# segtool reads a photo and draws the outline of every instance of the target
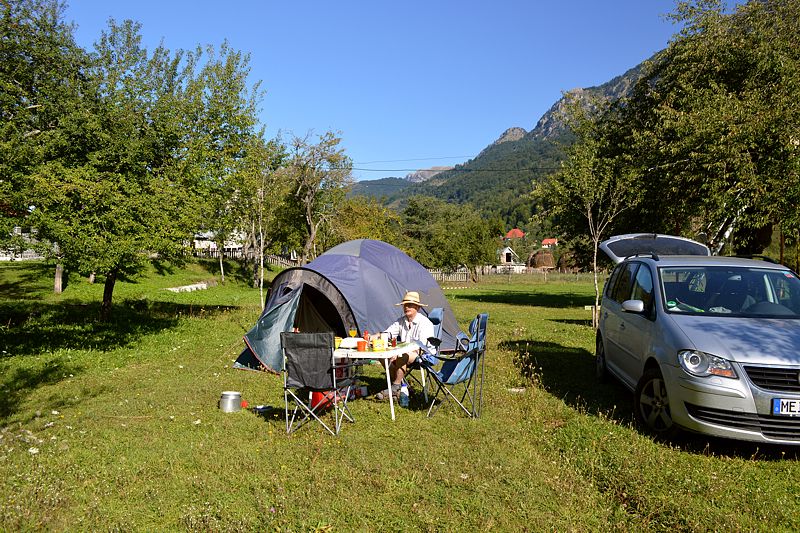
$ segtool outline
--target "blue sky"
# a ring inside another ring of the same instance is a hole
[[[341,131],[343,144],[357,169],[353,172],[357,180],[404,175],[415,169],[460,163],[476,155],[511,126],[519,126],[529,131],[565,90],[602,84],[665,47],[677,28],[662,16],[674,8],[672,0],[569,1],[503,0],[437,0],[371,1],[245,0],[225,2],[201,0],[71,0],[65,16],[76,23],[78,43],[89,49],[111,17],[119,21],[130,18],[141,23],[144,42],[150,49],[162,40],[169,49],[190,49],[199,44],[219,45],[226,38],[234,48],[251,53],[252,81],[261,80],[266,94],[261,106],[261,118],[269,136]]]

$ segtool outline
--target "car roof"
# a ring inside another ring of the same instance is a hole
[[[702,243],[678,236],[649,233],[634,233],[614,236],[602,242],[599,247],[614,263],[618,263],[631,256],[642,254],[662,256],[683,255],[689,255],[707,257],[711,255],[710,249]]]
[[[727,266],[731,267],[764,268],[778,270],[789,270],[789,268],[783,265],[766,261],[747,258],[726,256],[717,256],[677,255],[675,256],[660,256],[656,259],[648,256],[636,257],[631,257],[627,260],[642,260],[650,262],[660,268],[665,267],[702,267],[706,266],[723,267]]]

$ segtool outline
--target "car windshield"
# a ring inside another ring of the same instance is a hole
[[[668,312],[686,314],[708,314],[718,316],[726,316],[776,318],[800,318],[800,282],[792,271],[747,267],[706,266],[708,267],[665,267],[660,269],[661,277],[663,304]]]

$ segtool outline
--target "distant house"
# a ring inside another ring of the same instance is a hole
[[[498,252],[498,264],[513,264],[520,263],[519,257],[510,246],[507,246]]]
[[[546,249],[552,248],[558,245],[558,239],[556,238],[546,238],[542,240],[542,248],[548,248]]]
[[[505,236],[504,239],[506,240],[524,238],[525,234],[524,232],[517,228],[512,228],[514,229],[509,230]]]

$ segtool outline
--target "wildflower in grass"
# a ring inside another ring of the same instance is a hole
[[[39,449],[36,447],[32,447],[28,449],[28,452],[32,455],[38,454],[39,453]]]

